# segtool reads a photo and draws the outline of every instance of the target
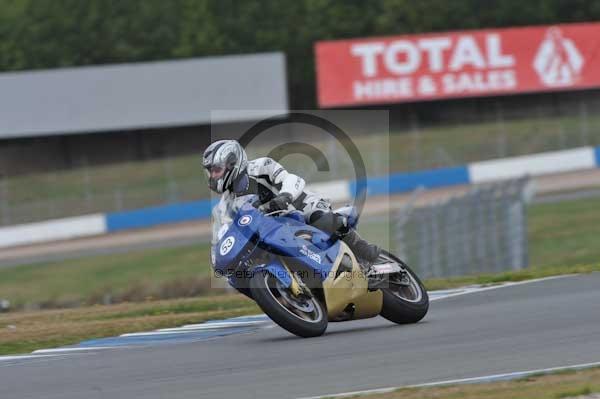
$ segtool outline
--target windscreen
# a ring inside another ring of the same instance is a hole
[[[245,204],[250,205],[259,198],[253,194],[241,196],[224,195],[221,200],[213,209],[212,245],[215,245],[223,236],[228,230],[235,217],[236,214]]]

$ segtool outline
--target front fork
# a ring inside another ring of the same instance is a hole
[[[301,286],[297,279],[297,276],[293,273],[290,272],[292,279],[292,281],[289,288],[293,295],[296,297],[300,296],[304,291]]]
[[[297,276],[289,269],[281,259],[277,261],[273,261],[267,264],[261,265],[253,269],[253,273],[259,272],[263,270],[270,273],[272,275],[286,288],[288,288],[294,297],[298,297],[303,294],[310,295],[310,292],[306,286],[301,280],[299,281]]]

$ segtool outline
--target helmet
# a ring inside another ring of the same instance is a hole
[[[207,174],[210,189],[218,193],[223,193],[224,191],[231,190],[236,182],[246,175],[247,157],[245,150],[236,140],[220,140],[211,144],[205,151],[203,155],[203,166]]]

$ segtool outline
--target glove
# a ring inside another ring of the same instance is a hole
[[[292,201],[292,195],[288,193],[281,193],[272,199],[265,205],[265,209],[267,213],[269,213],[281,210],[287,210],[289,205]]]

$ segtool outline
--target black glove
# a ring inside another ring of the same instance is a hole
[[[289,205],[292,201],[292,195],[288,193],[281,193],[272,199],[264,206],[266,213],[269,213],[281,210],[287,210]]]

